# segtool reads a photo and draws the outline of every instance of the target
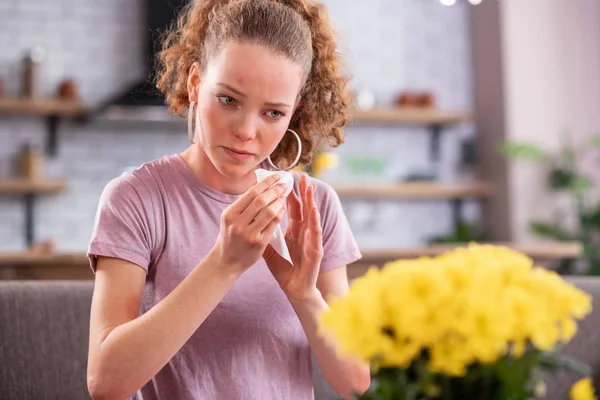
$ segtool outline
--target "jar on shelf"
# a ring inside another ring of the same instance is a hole
[[[39,180],[43,178],[43,154],[39,148],[26,143],[22,148],[19,155],[19,174],[20,178],[28,180]]]
[[[22,61],[21,72],[21,96],[27,98],[35,98],[41,96],[41,65],[46,58],[47,51],[42,46],[35,46],[27,52]]]

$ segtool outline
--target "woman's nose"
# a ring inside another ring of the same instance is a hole
[[[235,128],[234,133],[236,137],[240,140],[245,141],[253,139],[256,137],[256,133],[257,125],[255,119],[251,116],[244,116],[239,122]]]

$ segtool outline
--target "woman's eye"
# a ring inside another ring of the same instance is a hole
[[[227,96],[218,96],[220,102],[225,105],[228,106],[234,106],[237,104],[236,100],[231,97]]]
[[[275,110],[272,110],[267,113],[270,117],[274,119],[278,119],[282,117],[284,115],[280,112]]]

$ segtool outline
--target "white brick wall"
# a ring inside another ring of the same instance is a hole
[[[369,88],[375,92],[380,103],[388,103],[398,91],[408,89],[433,90],[442,109],[470,109],[472,104],[468,15],[468,6],[460,4],[452,7],[441,6],[437,0],[374,0],[367,2],[350,2],[343,0],[326,0],[348,50],[356,88]],[[1,0],[0,5],[0,74],[10,94],[18,91],[18,67],[23,51],[34,45],[43,45],[50,52],[43,71],[44,90],[49,93],[63,77],[72,77],[77,80],[84,98],[91,102],[103,99],[137,78],[141,67],[139,54],[142,32],[140,28],[140,0],[60,0]],[[128,167],[184,149],[187,141],[184,125],[179,128],[108,129],[95,126],[82,127],[66,124],[60,131],[59,154],[57,158],[47,160],[47,176],[68,178],[69,188],[64,194],[38,200],[37,209],[36,238],[53,238],[60,250],[80,251],[85,249],[90,235],[99,194],[108,181]],[[343,200],[344,205],[359,242],[363,247],[401,247],[422,243],[429,236],[446,232],[451,226],[450,205],[436,202],[375,201],[371,202]],[[375,155],[390,158],[390,170],[378,180],[390,180],[414,169],[428,167],[428,136],[420,133],[424,130],[388,127],[353,127],[348,129],[347,142],[337,150],[341,157]],[[43,122],[33,119],[0,117],[0,178],[11,174],[10,159],[24,142],[43,145],[45,128]],[[0,251],[24,249],[23,208],[18,200],[0,198]],[[473,134],[468,126],[448,130],[442,141],[441,177],[446,180],[459,179],[456,173],[459,139]],[[324,177],[332,181],[353,179],[344,168]],[[479,208],[471,203],[466,215],[476,216]]]

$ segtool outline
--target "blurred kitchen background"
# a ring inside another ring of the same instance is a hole
[[[325,0],[340,35],[340,48],[350,63],[356,102],[343,146],[332,150],[334,165],[318,175],[336,189],[365,258],[348,270],[351,277],[362,274],[366,266],[400,258],[434,254],[471,241],[499,242],[508,244],[565,273],[598,273],[597,246],[600,216],[594,182],[597,178],[600,114],[600,3],[596,0],[373,0],[369,1]],[[147,161],[184,150],[188,144],[185,121],[169,115],[144,83],[157,31],[165,26],[182,0],[0,0],[0,278],[92,278],[85,257],[100,193],[109,180]]]

